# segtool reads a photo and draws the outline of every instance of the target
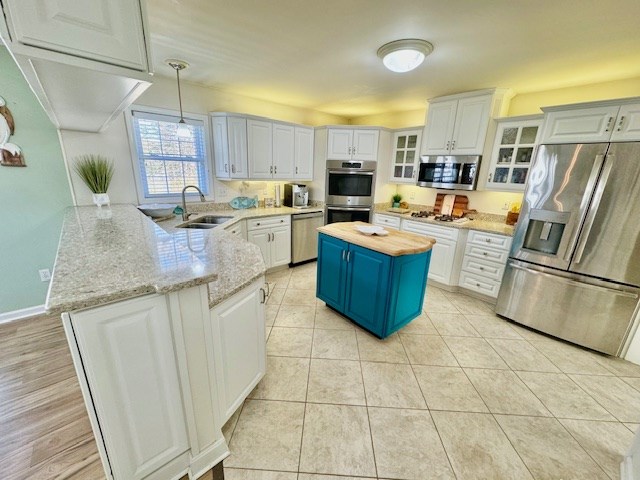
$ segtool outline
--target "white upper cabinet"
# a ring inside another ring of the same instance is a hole
[[[526,181],[540,134],[542,122],[542,116],[522,118],[507,118],[498,120],[496,134],[490,160],[489,174],[486,185],[486,190],[511,191],[524,191]]]
[[[144,0],[1,0],[0,35],[50,119],[57,128],[90,132],[101,132],[145,91],[152,83]]]
[[[8,22],[13,42],[105,63],[142,71],[148,71],[147,56],[140,1],[134,0],[3,0],[3,5],[8,15]]]
[[[352,160],[371,161],[376,161],[377,159],[379,132],[378,130],[353,130],[353,145]]]
[[[640,141],[640,102],[638,98],[627,101],[619,100],[542,108],[545,114],[541,143],[546,144],[621,141]]]
[[[402,183],[415,184],[419,157],[419,153],[422,129],[416,129],[414,130],[405,130],[395,132],[393,139],[390,178],[390,182],[397,183]]]
[[[314,129],[310,127],[273,121],[265,118],[219,112],[210,113],[214,146],[216,179],[252,179],[313,180]]]
[[[458,102],[454,100],[445,102],[435,102],[429,105],[425,129],[425,146],[424,153],[431,155],[448,155],[450,151],[451,140],[454,130],[456,111]]]
[[[244,117],[220,115],[212,115],[211,118],[215,164],[216,177],[219,179],[244,179],[248,177],[247,129],[247,121]]]
[[[249,166],[249,177],[257,179],[269,179],[273,177],[273,126],[272,122],[252,119],[248,119],[247,124],[248,158]]]
[[[353,140],[353,130],[341,129],[329,129],[328,134],[328,139],[327,158],[335,160],[351,160],[351,156]]]
[[[295,172],[293,178],[299,180],[313,180],[313,166],[314,144],[314,128],[295,126]]]
[[[632,104],[622,105],[619,110],[617,120],[611,136],[611,141],[636,141],[640,140],[640,103],[636,104]]]
[[[327,159],[336,160],[377,161],[378,150],[379,130],[373,129],[348,129],[328,128]]]
[[[289,179],[294,178],[295,140],[295,128],[293,125],[273,123],[273,163],[272,178],[277,179]]]
[[[603,107],[586,108],[570,110],[552,111],[546,114],[541,143],[552,143],[608,142],[611,137],[611,133],[614,128],[619,106],[605,106]]]
[[[490,117],[493,98],[492,92],[479,95],[465,96],[460,98],[446,99],[438,99],[430,102],[425,127],[425,146],[423,153],[427,155],[482,155]]]

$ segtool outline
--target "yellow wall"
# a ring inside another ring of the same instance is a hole
[[[406,111],[390,112],[381,114],[362,116],[349,119],[349,124],[356,125],[370,125],[381,126],[394,129],[412,127],[424,125],[425,121],[426,105],[425,108],[416,110]]]
[[[640,77],[634,78],[566,88],[537,92],[518,94],[511,101],[508,116],[541,113],[540,107],[611,99],[640,96]]]

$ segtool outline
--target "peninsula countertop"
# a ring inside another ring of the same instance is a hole
[[[182,221],[172,219],[164,229],[131,205],[111,205],[111,218],[98,218],[97,207],[72,207],[66,210],[55,265],[46,303],[47,313],[58,313],[86,308],[152,293],[167,293],[198,285],[209,284],[210,300],[214,305],[265,273],[265,265],[258,247],[237,237],[221,228],[204,230],[173,228]],[[250,214],[216,211],[215,214],[246,218]],[[269,215],[285,214],[271,209],[261,209],[270,210]],[[254,209],[254,215],[262,214]]]
[[[387,230],[388,234],[384,236],[372,235],[366,235],[358,231],[355,227],[362,226],[372,226],[363,222],[342,222],[325,225],[316,229],[320,232],[356,245],[388,255],[393,256],[410,255],[424,252],[430,250],[437,240],[427,237],[407,232],[399,231],[391,229]]]

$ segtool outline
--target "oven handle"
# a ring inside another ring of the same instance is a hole
[[[375,172],[371,171],[359,171],[339,170],[328,170],[329,175],[330,174],[343,174],[358,175],[362,175],[373,176]]]
[[[334,207],[328,206],[327,208],[328,210],[345,211],[371,211],[371,207]]]

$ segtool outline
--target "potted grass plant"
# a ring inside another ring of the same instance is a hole
[[[113,162],[105,157],[100,155],[89,154],[77,157],[75,161],[74,169],[93,194],[93,202],[99,207],[110,204],[110,200],[107,192],[114,173],[114,169]]]
[[[397,193],[392,196],[392,204],[393,208],[399,208],[401,200],[402,200],[402,195],[398,193]]]

